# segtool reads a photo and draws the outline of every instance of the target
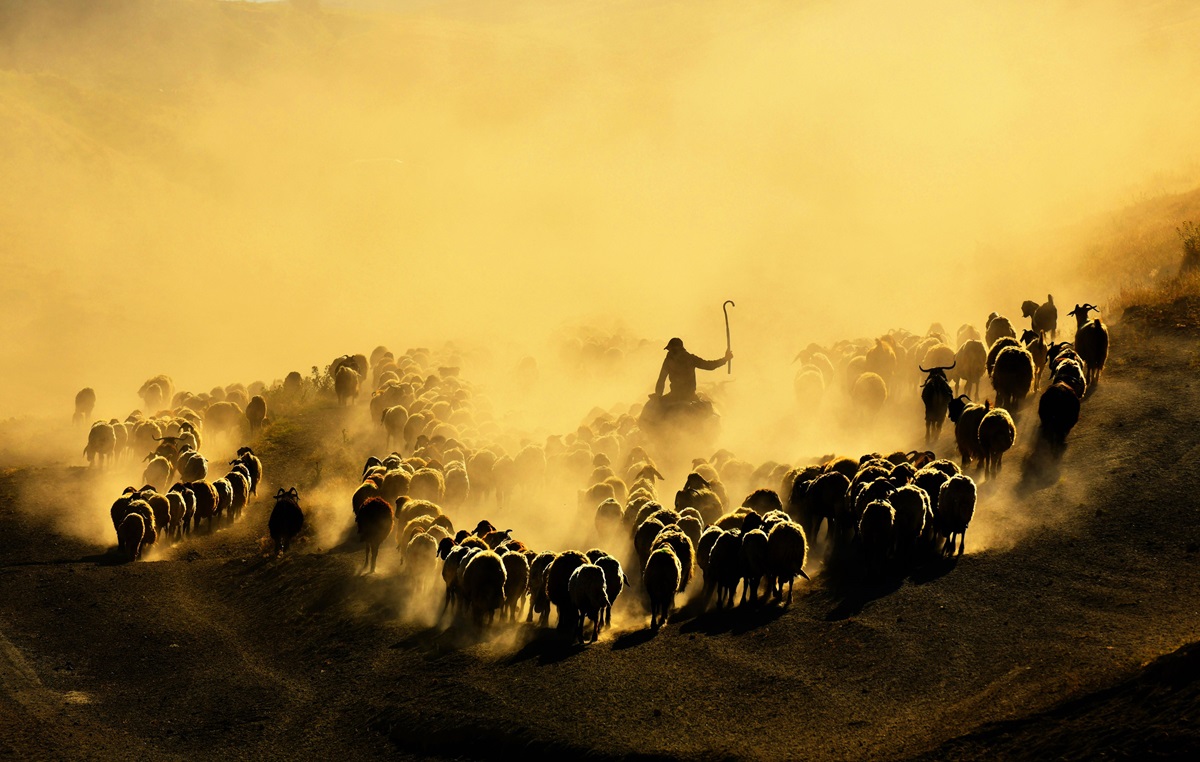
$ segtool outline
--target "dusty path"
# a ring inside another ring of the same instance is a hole
[[[118,748],[146,758],[370,758],[383,755],[498,756],[517,750],[755,758],[900,758],[925,753],[988,756],[987,722],[1037,720],[1069,700],[1079,729],[1113,718],[1078,698],[1119,684],[1153,659],[1200,639],[1200,502],[1193,496],[1200,465],[1200,385],[1190,376],[1197,356],[1191,344],[1152,337],[1131,351],[1129,332],[1113,342],[1123,349],[1085,409],[1057,481],[1021,465],[1023,450],[1012,453],[999,484],[981,487],[993,514],[968,539],[968,556],[893,585],[870,586],[818,577],[787,610],[773,607],[679,619],[654,635],[632,620],[590,647],[562,647],[552,633],[519,626],[487,641],[406,623],[393,579],[355,577],[359,554],[308,548],[275,563],[256,554],[270,501],[260,500],[236,527],[191,542],[156,562],[112,565],[105,549],[57,533],[51,505],[14,505],[29,479],[90,479],[81,469],[10,472],[0,477],[0,722],[0,749],[19,757],[111,757]],[[268,451],[267,472],[299,481],[311,465],[299,451],[303,430],[294,428]]]

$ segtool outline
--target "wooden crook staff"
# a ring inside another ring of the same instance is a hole
[[[725,319],[726,334],[727,340],[727,352],[731,352],[731,342],[729,318],[728,311],[728,307],[737,305],[731,300],[726,300],[722,307]],[[728,374],[732,374],[732,362],[730,359],[727,363]]]

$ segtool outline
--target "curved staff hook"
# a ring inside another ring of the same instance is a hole
[[[727,340],[727,352],[731,351],[731,343],[729,318],[727,308],[730,306],[736,306],[732,300],[727,300],[723,303],[722,307],[725,319],[725,323]],[[727,363],[728,374],[732,374],[732,362],[730,359]]]

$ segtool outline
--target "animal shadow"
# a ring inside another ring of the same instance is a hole
[[[1040,428],[1039,434],[1021,464],[1021,477],[1015,489],[1018,495],[1024,497],[1057,484],[1061,475],[1061,461],[1066,449],[1065,445],[1058,445],[1050,442],[1040,435]]]
[[[582,652],[587,646],[575,642],[570,633],[557,629],[535,628],[522,647],[505,661],[509,665],[513,665],[536,658],[538,665],[547,665],[561,662]]]
[[[680,627],[680,631],[686,633],[696,632],[708,635],[714,635],[727,633],[737,635],[744,634],[776,621],[788,608],[784,605],[760,598],[757,602],[710,610],[685,623]]]

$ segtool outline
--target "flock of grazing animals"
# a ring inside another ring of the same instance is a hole
[[[670,505],[660,503],[657,483],[663,480],[637,422],[638,405],[593,411],[576,431],[535,442],[498,424],[486,394],[459,375],[456,359],[418,348],[397,356],[381,346],[366,355],[343,355],[330,364],[326,380],[339,405],[354,405],[365,386],[372,389],[367,407],[391,454],[368,459],[350,501],[354,521],[364,546],[363,573],[375,573],[380,548],[394,532],[403,573],[415,591],[430,591],[439,574],[444,585],[443,613],[463,614],[481,626],[500,618],[547,624],[553,609],[558,627],[578,641],[594,640],[611,621],[613,604],[627,587],[646,605],[651,628],[667,623],[681,594],[701,609],[773,601],[790,604],[795,577],[806,577],[810,550],[820,550],[827,569],[874,576],[907,571],[934,558],[963,553],[977,498],[975,481],[962,469],[976,461],[989,479],[999,474],[1004,453],[1016,442],[1015,417],[1048,366],[1049,382],[1038,403],[1042,438],[1061,448],[1075,423],[1087,388],[1096,383],[1107,359],[1108,333],[1091,304],[1077,305],[1075,343],[1057,342],[1057,311],[1051,298],[1043,305],[1027,301],[1022,310],[1032,323],[1019,340],[1011,320],[991,314],[983,336],[969,324],[959,329],[957,350],[937,324],[923,338],[899,330],[869,342],[844,342],[825,348],[813,345],[799,354],[796,393],[822,391],[841,377],[851,399],[871,417],[891,395],[919,394],[925,413],[927,443],[935,443],[948,416],[963,466],[929,452],[876,453],[801,466],[772,462],[754,466],[723,450],[696,461]],[[210,481],[199,441],[244,426],[255,432],[266,420],[266,391],[234,385],[205,395],[175,394],[169,377],[155,377],[139,391],[151,410],[171,399],[172,409],[92,425],[85,454],[100,463],[146,452],[143,489],[127,488],[110,509],[120,549],[132,561],[161,535],[176,541],[196,529],[235,521],[261,481],[261,462],[243,447],[225,477]],[[456,529],[450,514],[487,505],[501,512],[515,500],[537,498],[549,483],[589,484],[578,495],[577,534],[589,550],[538,551],[484,519],[472,530]],[[268,524],[276,555],[284,552],[306,523],[297,489],[278,490]],[[76,419],[87,420],[96,395],[86,388],[76,398]],[[996,393],[996,404],[971,402],[985,374]],[[277,391],[295,395],[304,381],[293,372]],[[728,495],[747,495],[735,509]]]
[[[136,561],[147,548],[162,539],[170,543],[178,542],[194,532],[209,532],[237,521],[257,490],[262,478],[262,463],[249,447],[241,447],[227,474],[219,479],[208,480],[207,460],[190,449],[166,451],[171,446],[164,443],[153,456],[152,467],[161,461],[164,465],[161,474],[157,470],[143,487],[127,487],[111,506],[110,515],[117,536],[119,551],[130,561]],[[179,477],[164,494],[163,484]]]
[[[1019,336],[1011,320],[994,312],[988,316],[983,335],[969,323],[958,328],[956,350],[942,327],[935,323],[923,337],[899,329],[877,339],[840,342],[828,347],[812,344],[795,357],[802,363],[793,383],[800,403],[809,405],[841,380],[861,415],[871,421],[889,398],[902,398],[918,389],[924,409],[927,447],[937,442],[947,416],[955,426],[955,438],[964,466],[977,460],[987,476],[999,473],[1004,453],[1013,446],[1017,436],[1016,419],[1027,397],[1041,389],[1045,369],[1050,368],[1049,381],[1039,399],[1040,437],[1060,451],[1077,419],[1088,386],[1096,384],[1108,357],[1109,333],[1102,320],[1089,318],[1098,308],[1090,304],[1078,305],[1068,314],[1077,318],[1075,342],[1058,342],[1058,314],[1052,295],[1043,303],[1024,301],[1021,312],[1031,323]],[[994,391],[995,401],[972,402],[985,375]]]
[[[237,520],[262,480],[262,463],[249,447],[239,448],[227,474],[217,479],[209,479],[210,461],[200,452],[203,438],[231,434],[243,425],[255,432],[266,420],[265,388],[260,382],[248,389],[238,383],[200,395],[175,391],[171,378],[161,375],[146,381],[138,391],[148,409],[157,411],[148,416],[138,409],[122,420],[95,421],[90,427],[84,453],[90,465],[103,467],[138,458],[145,464],[142,474],[143,488],[127,487],[109,508],[120,551],[130,562],[142,556],[146,548],[161,541],[176,542],[195,531],[209,531]],[[95,405],[95,391],[85,388],[76,397],[76,423],[86,421]]]

